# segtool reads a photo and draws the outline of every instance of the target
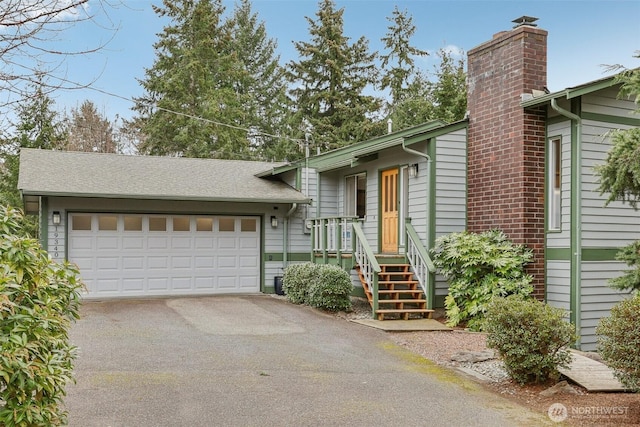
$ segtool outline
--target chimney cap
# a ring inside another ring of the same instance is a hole
[[[524,15],[512,21],[512,22],[516,24],[513,28],[517,28],[521,26],[527,26],[536,27],[535,21],[539,20],[537,19],[539,18]]]

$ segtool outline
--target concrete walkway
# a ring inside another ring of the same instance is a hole
[[[263,295],[128,301],[86,302],[82,309],[82,318],[71,330],[72,342],[80,348],[80,356],[76,363],[77,384],[68,386],[66,402],[71,426],[368,426],[426,425],[435,426],[534,426],[551,424],[548,419],[484,390],[475,382],[453,371],[442,368],[392,343],[384,332]]]

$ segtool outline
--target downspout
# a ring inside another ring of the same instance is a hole
[[[582,121],[581,117],[558,106],[556,99],[552,97],[551,102],[551,107],[560,114],[574,121],[576,125],[576,130],[575,134],[576,138],[575,167],[572,171],[572,189],[575,189],[575,197],[571,197],[572,203],[575,203],[574,211],[575,215],[575,227],[571,227],[573,250],[572,257],[573,261],[572,270],[573,279],[570,283],[575,287],[570,291],[574,298],[570,307],[574,317],[574,323],[578,337],[576,347],[580,350],[581,334],[581,272],[582,248],[581,199],[582,183],[581,176],[582,162],[581,149],[580,151],[582,136]]]
[[[288,240],[289,218],[297,208],[298,204],[296,203],[292,203],[292,207],[287,212],[284,217],[284,222],[283,226],[284,230],[283,255],[283,270],[288,266],[288,253],[289,247]]]
[[[427,249],[430,250],[431,248],[430,234],[429,230],[430,218],[431,198],[430,183],[429,181],[431,172],[431,165],[432,161],[430,156],[427,154],[410,148],[405,145],[405,138],[402,141],[402,149],[409,154],[413,154],[426,159],[427,160],[426,183],[428,209],[426,209],[426,216],[427,236],[426,240],[427,244]],[[404,217],[402,220],[405,221]]]

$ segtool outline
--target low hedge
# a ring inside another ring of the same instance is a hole
[[[306,304],[318,308],[331,311],[349,310],[351,306],[350,294],[354,291],[349,274],[338,266],[308,263],[292,265],[286,268],[283,277],[283,289],[289,301],[298,304]]]

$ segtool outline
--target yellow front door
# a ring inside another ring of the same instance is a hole
[[[381,181],[381,196],[382,210],[381,217],[382,221],[381,228],[382,236],[381,251],[384,253],[398,253],[398,169],[387,170],[382,172]]]

